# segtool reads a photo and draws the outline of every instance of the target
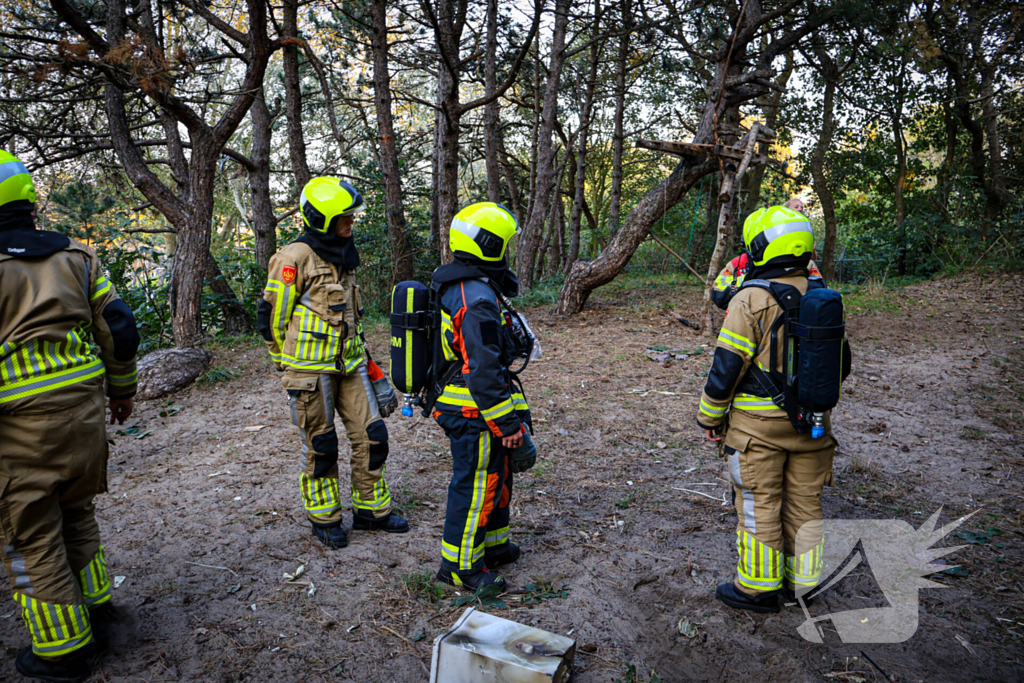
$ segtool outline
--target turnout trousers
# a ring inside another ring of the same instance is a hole
[[[33,652],[42,657],[61,657],[84,647],[93,639],[88,610],[111,600],[111,588],[95,513],[94,496],[107,491],[106,473],[108,454],[105,425],[105,404],[100,384],[90,398],[78,404],[51,412],[0,413],[0,535],[3,566],[11,582],[12,594],[31,636]]]
[[[300,477],[301,498],[309,520],[319,526],[333,526],[341,522],[343,516],[338,477],[339,440],[335,427],[335,415],[341,416],[351,447],[351,502],[354,510],[377,517],[387,517],[391,511],[391,496],[384,478],[385,464],[389,452],[387,428],[380,414],[365,363],[345,374],[334,373],[314,374],[286,371],[282,382],[288,394],[293,424],[299,428],[305,467]]]
[[[442,568],[464,574],[481,570],[486,555],[502,553],[510,541],[509,526],[509,505],[512,493],[513,479],[510,467],[510,453],[482,418],[469,418],[435,412],[436,418],[450,440],[453,463],[453,474],[448,490],[446,514],[442,544]]]
[[[735,583],[739,589],[750,594],[781,589],[783,585],[796,591],[818,585],[822,566],[822,509],[820,497],[823,487],[832,484],[832,463],[836,444],[826,417],[826,436],[817,439],[797,433],[787,418],[762,418],[734,409],[729,414],[724,449],[728,462],[738,520],[737,531],[738,562]]]

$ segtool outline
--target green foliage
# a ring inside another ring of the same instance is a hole
[[[502,593],[502,588],[497,584],[490,584],[480,588],[472,595],[456,597],[451,604],[454,607],[461,607],[475,603],[477,603],[481,606],[502,609],[506,609],[507,605],[499,597]]]
[[[527,584],[523,587],[526,593],[522,600],[522,605],[534,604],[538,604],[547,599],[564,599],[568,598],[570,588],[560,579],[550,580],[540,576],[535,576],[532,583]]]
[[[220,366],[211,366],[196,380],[196,386],[211,386],[219,383],[232,381],[239,376],[236,372],[228,368]]]
[[[424,598],[433,604],[437,604],[443,600],[445,596],[444,586],[437,582],[432,572],[426,570],[421,572],[415,572],[403,575],[401,578],[402,583],[407,593],[412,596],[418,596]]]
[[[117,205],[117,201],[111,196],[100,191],[95,187],[78,180],[61,189],[54,190],[49,197],[56,210],[51,218],[54,222],[49,228],[86,242],[88,244],[97,238],[101,238],[109,234],[111,221],[110,210]]]

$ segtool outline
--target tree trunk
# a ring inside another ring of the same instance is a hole
[[[430,219],[430,244],[432,252],[440,259],[441,249],[440,209],[439,198],[440,176],[440,154],[441,132],[443,116],[439,108],[434,115],[434,126],[433,130],[434,152],[431,158],[431,189],[430,202],[431,206]],[[441,94],[439,89],[438,96],[438,107],[440,107]],[[443,65],[438,68],[444,69]]]
[[[553,276],[561,270],[564,264],[565,226],[565,213],[563,200],[560,190],[556,190],[554,201],[554,216],[552,230],[552,245],[546,273],[547,276]]]
[[[565,39],[569,13],[572,6],[572,0],[556,0],[555,21],[552,42],[551,55],[538,140],[537,163],[537,180],[534,194],[531,200],[530,217],[528,224],[517,239],[517,261],[516,268],[521,286],[525,292],[532,288],[534,277],[534,269],[538,246],[550,210],[553,193],[557,191],[553,136],[558,110],[558,93],[565,56]]]
[[[622,184],[623,147],[624,143],[624,116],[629,49],[632,26],[632,9],[628,0],[622,0],[620,7],[622,12],[622,28],[616,65],[616,83],[613,140],[612,181],[609,199],[609,235],[613,236],[619,227]]]
[[[442,264],[450,262],[452,257],[448,239],[451,222],[458,210],[458,193],[461,108],[460,103],[461,38],[465,20],[466,0],[437,0],[437,21],[439,28],[435,36],[437,46],[441,56],[438,83],[438,97],[441,110],[439,122],[439,143],[437,151],[437,183],[438,219],[440,260]]]
[[[299,64],[299,48],[293,41],[298,39],[297,16],[299,0],[283,0],[282,32],[285,39],[282,58],[283,81],[285,93],[285,108],[287,123],[289,154],[292,170],[300,192],[311,178],[311,173],[308,166],[302,123],[302,100]]]
[[[761,189],[767,165],[755,165],[746,176],[746,192],[742,206],[742,217],[747,216],[755,210],[759,202]],[[774,131],[778,130],[779,110],[784,92],[775,90],[762,99],[761,108],[764,112],[766,126]],[[784,70],[775,81],[777,86],[785,89],[794,71],[795,62],[793,52],[786,53]],[[769,153],[770,143],[759,143],[759,152],[765,155]]]
[[[511,202],[511,209],[516,218],[518,224],[523,225],[525,221],[525,216],[518,184],[515,175],[515,169],[509,158],[505,149],[502,131],[499,126],[497,133],[497,150],[501,161],[502,171],[509,191]]]
[[[263,89],[254,101],[250,113],[253,130],[253,141],[251,159],[253,165],[248,174],[253,214],[252,221],[255,243],[255,257],[258,266],[265,276],[269,266],[269,260],[277,250],[276,230],[277,222],[274,212],[270,192],[270,155],[272,143],[272,120],[266,104]]]
[[[597,258],[590,261],[579,260],[574,263],[560,294],[555,311],[556,315],[570,315],[581,310],[593,289],[609,282],[624,268],[637,248],[646,238],[650,228],[664,213],[666,209],[674,206],[685,193],[705,175],[714,171],[717,165],[713,160],[684,158],[667,178],[650,191],[629,214],[620,229]]]
[[[450,262],[452,257],[448,236],[451,223],[458,210],[459,134],[459,128],[461,116],[456,101],[452,107],[452,95],[449,95],[440,123],[440,146],[438,150],[438,184],[437,193],[438,207],[440,260],[442,264]],[[448,92],[457,97],[457,86],[449,81]],[[442,76],[442,91],[446,79]]]
[[[710,260],[706,278],[707,283],[712,283],[722,268],[732,235],[735,230],[735,198],[731,194],[731,187],[734,179],[728,171],[724,176],[722,182],[723,191],[730,193],[728,201],[720,203],[715,246]],[[704,298],[702,304],[702,320],[701,331],[707,336],[713,335],[715,327],[713,317],[714,308],[712,304],[710,287],[705,287]]]
[[[582,103],[580,109],[580,127],[573,203],[570,218],[570,238],[567,256],[562,269],[567,276],[573,264],[579,257],[581,226],[583,208],[586,202],[586,180],[589,134],[593,103],[595,98],[600,51],[599,31],[601,13],[599,0],[595,1],[592,41],[590,49],[589,68]]]
[[[948,215],[948,201],[951,188],[950,180],[957,151],[958,131],[957,120],[952,107],[948,102],[942,102],[945,136],[946,142],[944,158],[936,175],[936,199],[942,211]]]
[[[1002,147],[999,126],[1000,113],[996,106],[993,82],[993,70],[985,69],[981,75],[981,109],[984,122],[988,152],[988,166],[989,178],[984,215],[983,240],[987,238],[1000,216],[1007,200],[1005,181],[1002,169]]]
[[[388,46],[387,11],[387,0],[372,0],[373,29],[371,38],[374,67],[374,99],[380,144],[380,160],[385,188],[386,215],[392,258],[395,265],[393,279],[395,283],[412,279],[414,272],[413,254],[408,240],[398,156],[392,117]]]
[[[825,158],[831,146],[836,126],[835,119],[835,93],[840,72],[832,58],[823,48],[816,51],[825,85],[821,126],[819,136],[810,160],[810,169],[814,188],[822,208],[825,225],[825,236],[822,255],[818,265],[826,281],[831,281],[835,274],[835,247],[837,236],[837,223],[834,198],[825,171]]]
[[[896,264],[898,275],[906,275],[907,269],[906,261],[907,251],[904,223],[906,216],[904,193],[908,170],[907,166],[906,143],[903,130],[902,120],[905,91],[906,64],[901,64],[896,84],[897,92],[896,101],[890,114],[891,119],[893,139],[897,160],[896,174],[894,179],[895,231],[898,239]]]
[[[127,176],[135,187],[155,206],[176,229],[176,243],[171,274],[170,299],[174,340],[178,347],[198,346],[203,340],[201,305],[204,274],[208,263],[217,163],[224,146],[251,107],[265,74],[272,48],[267,32],[266,5],[258,0],[247,0],[249,45],[246,54],[244,78],[221,111],[216,125],[211,126],[188,104],[158,89],[148,89],[143,94],[160,110],[172,115],[188,128],[191,145],[187,183],[183,188],[179,177],[179,194],[173,193],[149,167],[133,138],[126,109],[126,99],[120,83],[105,73],[104,103],[112,146]],[[53,7],[102,59],[112,45],[120,45],[128,39],[128,14],[124,0],[107,0],[106,39],[101,38],[72,3],[54,0]],[[175,164],[173,149],[169,148],[171,163]]]
[[[484,149],[487,178],[487,190],[488,202],[501,203],[500,181],[501,171],[498,153],[499,102],[496,98],[485,106],[483,117]],[[491,97],[497,90],[496,74],[496,56],[497,48],[498,0],[487,0],[487,10],[485,70],[484,77],[485,94]]]
[[[212,254],[208,254],[206,259],[205,278],[207,283],[216,296],[224,318],[224,332],[229,335],[237,335],[247,333],[251,328],[251,324],[244,307],[238,299],[229,281],[224,275]]]

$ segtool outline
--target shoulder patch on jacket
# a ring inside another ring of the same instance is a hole
[[[296,266],[291,265],[287,265],[282,267],[282,278],[285,284],[291,284],[295,279],[297,274],[297,270]]]
[[[483,320],[479,324],[481,340],[484,345],[493,346],[500,346],[498,330],[498,323],[494,320]]]

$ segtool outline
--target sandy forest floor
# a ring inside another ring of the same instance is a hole
[[[982,510],[941,545],[969,544],[947,559],[963,571],[935,578],[949,587],[921,591],[920,630],[899,645],[844,645],[833,632],[822,646],[803,641],[795,630],[805,617],[793,606],[776,615],[749,615],[724,608],[713,597],[714,586],[733,575],[735,513],[718,501],[728,489],[723,462],[697,432],[693,411],[712,355],[708,352],[659,365],[646,356],[649,345],[692,350],[708,342],[671,320],[668,309],[696,318],[698,292],[692,287],[620,283],[599,292],[583,314],[568,321],[549,319],[547,307],[527,311],[546,353],[525,375],[542,455],[538,466],[516,481],[511,528],[525,555],[506,575],[514,587],[546,581],[565,583],[565,597],[511,595],[496,613],[577,639],[575,682],[656,681],[879,681],[883,675],[863,658],[864,652],[894,681],[1024,680],[1024,580],[1021,567],[1024,466],[1024,291],[1019,280],[963,277],[890,290],[861,290],[847,297],[855,369],[833,419],[840,444],[833,487],[823,495],[827,517],[900,518],[918,526],[941,505],[943,523],[978,508]],[[124,578],[114,597],[134,619],[125,637],[97,665],[96,681],[426,681],[432,639],[458,617],[454,589],[440,589],[428,579],[437,567],[450,460],[442,430],[424,418],[391,417],[388,477],[396,504],[411,520],[412,532],[399,536],[353,532],[347,549],[328,552],[311,537],[298,497],[299,445],[280,384],[262,348],[249,341],[234,348],[216,348],[215,365],[234,370],[238,379],[194,387],[174,397],[140,404],[128,436],[111,427],[110,493],[97,502],[111,574]],[[0,590],[0,679],[19,680],[12,658],[28,640],[6,586]],[[311,585],[289,585],[281,578],[302,563]],[[371,333],[377,357],[386,357],[386,329]],[[862,595],[839,595],[832,608],[851,608]],[[679,634],[682,618],[697,625],[695,638]]]

